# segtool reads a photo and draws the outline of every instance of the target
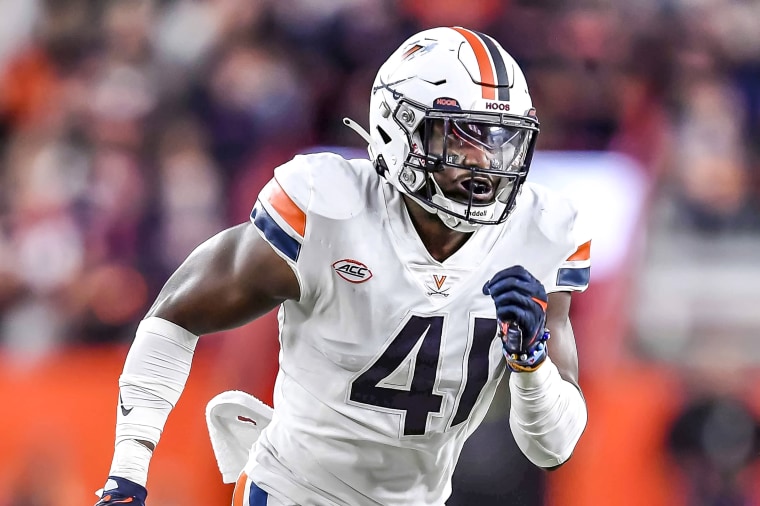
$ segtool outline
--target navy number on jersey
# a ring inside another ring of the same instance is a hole
[[[393,339],[378,359],[365,371],[354,380],[350,386],[349,400],[366,405],[399,410],[405,413],[403,435],[425,435],[429,413],[440,413],[443,396],[434,392],[437,377],[445,316],[423,316],[413,315]],[[472,343],[467,360],[467,376],[456,412],[450,425],[454,426],[467,420],[483,387],[488,380],[489,368],[489,350],[496,333],[496,320],[487,318],[475,318]],[[411,381],[397,388],[382,385],[407,359],[411,360]]]

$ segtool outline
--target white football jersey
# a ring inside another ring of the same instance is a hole
[[[568,201],[542,187],[526,184],[507,223],[479,228],[457,252],[442,263],[430,257],[413,226],[400,193],[378,176],[369,160],[346,160],[332,153],[300,156],[275,170],[275,176],[261,192],[250,219],[275,251],[293,267],[301,286],[301,300],[284,302],[279,311],[281,354],[274,396],[275,416],[252,449],[245,472],[270,495],[302,505],[442,505],[451,493],[451,478],[463,444],[484,418],[505,368],[500,339],[496,339],[495,307],[490,296],[483,295],[482,286],[499,270],[519,263],[545,284],[547,291],[586,289],[589,275],[589,238],[578,235],[575,210]]]

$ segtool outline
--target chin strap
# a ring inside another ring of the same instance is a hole
[[[432,213],[436,214],[443,223],[449,228],[456,231],[469,233],[477,230],[482,225],[472,223],[441,210],[431,206],[422,206]],[[431,199],[434,203],[447,210],[454,212],[452,202],[443,196],[443,192],[434,177],[428,176],[428,184],[432,184],[434,192]]]
[[[431,206],[423,206],[428,210],[435,215],[449,228],[456,231],[465,232],[472,232],[476,230],[478,226],[461,219],[446,212]],[[436,204],[450,210],[451,206],[449,201],[438,194],[432,195],[432,201]]]
[[[375,144],[370,135],[363,127],[353,120],[347,117],[343,117],[343,123],[366,141],[368,145],[368,152],[371,160],[375,161],[376,157],[377,151],[375,148]]]

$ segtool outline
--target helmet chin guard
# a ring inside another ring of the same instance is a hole
[[[343,122],[367,140],[369,153],[379,173],[399,191],[410,196],[427,211],[437,215],[447,227],[457,231],[471,232],[483,225],[503,223],[513,208],[528,172],[539,128],[523,74],[515,61],[490,36],[458,27],[429,29],[414,35],[402,44],[380,68],[373,85],[370,103],[370,127],[368,133],[350,119]]]

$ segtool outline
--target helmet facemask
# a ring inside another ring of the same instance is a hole
[[[399,182],[406,192],[427,210],[436,213],[448,227],[460,231],[473,231],[481,225],[492,225],[504,222],[514,206],[521,187],[527,175],[538,130],[538,123],[533,117],[420,108],[415,104],[403,104],[403,99],[396,112],[407,111],[411,108],[419,110],[424,116],[417,129],[408,135],[410,152],[399,175]],[[443,177],[444,171],[456,171]]]

